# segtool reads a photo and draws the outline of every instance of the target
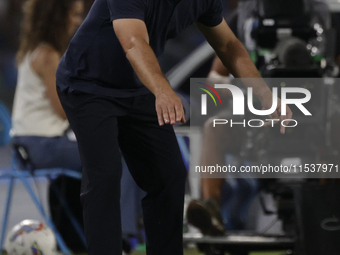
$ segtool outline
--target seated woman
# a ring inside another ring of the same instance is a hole
[[[26,148],[34,168],[62,168],[81,171],[82,166],[78,150],[77,142],[72,137],[67,119],[56,92],[55,72],[61,57],[66,49],[73,34],[82,21],[84,5],[82,0],[27,0],[24,6],[24,18],[22,24],[20,47],[17,54],[18,70],[18,80],[14,100],[12,115],[12,124],[13,142]],[[81,223],[82,213],[79,196],[80,188],[80,181],[62,177],[51,182],[50,187],[56,186],[64,186],[63,191],[70,208]],[[58,200],[54,199],[50,193],[49,205],[54,223],[70,248],[75,249],[73,239],[77,239],[75,232],[66,224],[57,220],[65,221],[66,216],[60,208]],[[70,239],[68,233],[73,234]]]
[[[66,136],[69,125],[65,114],[57,96],[55,74],[58,63],[76,29],[82,23],[83,5],[82,0],[28,0],[24,6],[25,16],[23,20],[20,47],[17,55],[18,65],[18,81],[14,98],[12,131],[14,136],[14,143],[24,145],[29,152],[30,158],[35,168],[62,167],[81,171],[81,163],[76,141]]]

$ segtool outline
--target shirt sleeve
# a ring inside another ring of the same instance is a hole
[[[207,11],[202,15],[201,15],[197,21],[207,26],[212,27],[219,25],[222,22],[223,18],[223,6],[221,0],[209,0],[210,5],[208,5]]]
[[[116,20],[114,19],[133,18],[140,19],[144,21],[146,7],[146,3],[145,0],[107,0],[108,7],[110,12],[110,17],[111,21]]]

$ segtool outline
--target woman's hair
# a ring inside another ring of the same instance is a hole
[[[32,51],[42,42],[46,43],[53,47],[62,54],[66,50],[69,40],[68,30],[69,20],[69,12],[74,2],[79,0],[27,0],[23,7],[24,16],[21,29],[20,47],[17,56],[17,61],[20,63],[28,52]]]

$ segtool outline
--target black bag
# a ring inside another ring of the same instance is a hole
[[[308,7],[305,2],[305,0],[257,0],[257,8],[255,11],[255,16],[257,19],[257,27],[253,27],[252,36],[260,47],[273,49],[279,40],[277,35],[278,29],[282,29],[282,28],[291,30],[292,36],[299,38],[307,42],[313,35],[313,29],[310,25],[310,16],[308,11]]]
[[[303,254],[308,255],[340,255],[340,183],[335,183],[333,184],[320,185],[318,184],[307,184],[302,188],[301,199],[302,238],[303,236],[302,245],[304,248]]]

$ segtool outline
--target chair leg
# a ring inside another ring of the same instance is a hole
[[[15,179],[16,178],[12,176],[10,179],[8,187],[6,201],[4,213],[2,223],[1,233],[0,240],[0,254],[4,251],[4,247],[3,247],[5,239],[6,232],[8,223],[8,218],[11,205],[13,190]]]
[[[66,214],[81,240],[84,246],[85,248],[86,246],[86,241],[84,232],[81,226],[78,221],[73,214],[70,209],[67,202],[63,198],[60,191],[55,187],[52,187],[52,189],[60,203],[61,203],[62,207],[64,210]]]
[[[27,191],[31,197],[41,215],[45,220],[47,224],[52,230],[54,233],[56,237],[57,242],[60,248],[64,255],[72,255],[71,251],[69,250],[64,241],[62,237],[57,230],[53,222],[50,217],[46,214],[41,203],[34,192],[32,188],[28,182],[27,178],[23,177],[24,176],[19,176],[20,179],[23,183]]]

